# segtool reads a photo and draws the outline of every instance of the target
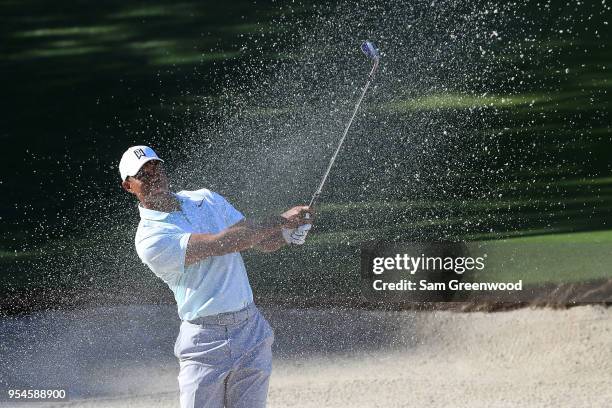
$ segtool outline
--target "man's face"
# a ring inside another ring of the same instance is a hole
[[[161,161],[151,160],[143,165],[135,176],[130,176],[124,181],[122,183],[123,188],[127,191],[135,195],[141,202],[146,201],[154,200],[156,195],[166,195],[169,190],[169,185],[167,176],[163,168],[163,164]]]

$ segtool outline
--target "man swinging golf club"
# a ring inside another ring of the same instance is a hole
[[[178,375],[181,408],[226,407],[256,408],[265,406],[271,369],[271,347],[274,337],[271,327],[255,306],[251,289],[240,251],[255,248],[265,251],[274,251],[287,244],[303,244],[312,221],[310,207],[296,206],[279,215],[260,220],[248,220],[220,195],[207,190],[171,192],[162,161],[151,148],[146,146],[132,146],[123,154],[119,167],[123,188],[138,199],[141,219],[135,237],[136,250],[141,260],[170,287],[174,294],[182,322],[174,350],[181,367]]]
[[[136,235],[136,250],[141,259],[153,272],[167,283],[174,293],[182,323],[174,351],[180,362],[179,382],[181,407],[206,407],[255,408],[265,406],[271,368],[271,346],[274,337],[270,326],[254,305],[252,293],[240,252],[250,248],[257,248],[264,251],[274,251],[287,244],[303,244],[311,225],[312,208],[318,199],[362,101],[373,79],[379,64],[378,50],[372,42],[366,41],[360,47],[373,63],[368,78],[347,125],[317,189],[313,195],[308,206],[296,206],[277,216],[258,221],[248,220],[221,196],[206,189],[173,193],[169,191],[167,178],[162,166],[163,162],[150,147],[144,146],[130,147],[124,154],[119,165],[123,188],[137,197],[141,219]]]

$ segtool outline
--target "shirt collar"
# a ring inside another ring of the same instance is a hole
[[[141,219],[144,219],[156,221],[161,221],[166,219],[171,213],[164,212],[145,208],[139,203],[138,207]],[[183,198],[175,193],[171,193],[176,197],[180,203],[182,208],[184,202]]]

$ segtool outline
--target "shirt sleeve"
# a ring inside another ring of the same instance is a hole
[[[232,206],[226,199],[219,194],[215,193],[216,197],[216,201],[222,210],[227,227],[229,227],[237,223],[245,218],[243,214]]]
[[[169,284],[174,282],[184,273],[187,245],[191,234],[184,232],[173,232],[171,233],[161,233],[153,235],[144,239],[137,244],[137,252],[143,263],[145,263],[156,275]]]

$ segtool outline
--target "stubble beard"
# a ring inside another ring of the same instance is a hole
[[[180,205],[178,201],[174,195],[170,191],[166,190],[149,194],[144,200],[144,207],[152,209],[157,211],[166,212],[170,212],[180,210]]]

